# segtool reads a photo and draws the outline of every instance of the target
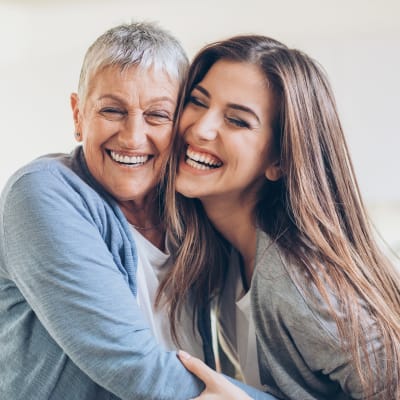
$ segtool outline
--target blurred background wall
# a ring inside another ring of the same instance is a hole
[[[114,25],[133,20],[157,21],[180,39],[191,58],[203,44],[238,33],[255,33],[266,34],[304,51],[320,62],[328,73],[333,87],[363,196],[374,222],[384,239],[400,254],[400,125],[400,2],[396,0],[281,0],[277,1],[265,0],[109,0],[0,0],[0,135],[0,189],[17,168],[39,155],[50,152],[69,152],[74,146],[72,121],[69,103],[69,94],[76,90],[81,63],[86,49],[98,35]]]

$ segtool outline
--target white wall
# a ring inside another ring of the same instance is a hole
[[[338,0],[332,1],[310,0],[239,0],[125,0],[103,1],[99,0],[73,1],[0,0],[0,129],[1,135],[0,158],[0,189],[15,169],[35,157],[48,152],[69,151],[73,146],[73,127],[69,106],[69,94],[76,89],[81,62],[86,49],[96,37],[111,26],[134,19],[157,21],[179,37],[190,56],[204,43],[238,33],[257,33],[266,34],[305,51],[322,63],[331,79],[363,195],[380,230],[391,244],[400,247],[400,187],[398,176],[400,169],[400,125],[398,121],[400,110],[400,2],[396,0]]]

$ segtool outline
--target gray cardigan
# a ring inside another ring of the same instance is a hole
[[[251,296],[253,315],[255,321],[261,382],[267,391],[282,399],[310,400],[321,399],[339,400],[352,398],[357,399],[362,398],[359,379],[354,370],[349,354],[341,349],[338,343],[338,334],[335,322],[329,315],[327,306],[315,288],[309,288],[317,298],[318,302],[310,302],[303,291],[310,286],[299,273],[294,280],[288,272],[289,268],[293,271],[297,266],[291,266],[278,247],[264,232],[258,231],[256,267],[251,284]],[[383,358],[381,340],[369,315],[363,307],[364,328],[367,333],[367,346],[377,348],[379,353]],[[377,399],[377,394],[370,399]],[[378,375],[382,369],[377,368]],[[333,302],[338,300],[332,297]],[[384,388],[378,389],[383,392]]]

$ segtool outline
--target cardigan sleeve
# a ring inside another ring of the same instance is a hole
[[[101,232],[100,222],[103,217],[94,215],[78,190],[74,190],[48,170],[24,174],[9,188],[2,202],[2,239],[3,266],[51,337],[77,366],[94,381],[121,399],[185,399],[197,396],[205,386],[184,368],[173,352],[162,351],[155,341],[140,312],[136,300],[106,243]]]

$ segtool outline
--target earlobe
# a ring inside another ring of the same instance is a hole
[[[79,104],[79,98],[77,93],[72,93],[70,97],[70,102],[73,115],[73,118],[75,130],[75,138],[79,143],[82,139],[82,137],[81,130],[82,132],[81,125],[81,118]]]
[[[276,181],[280,179],[282,175],[282,172],[279,161],[275,161],[275,162],[268,166],[265,172],[265,177],[270,181]]]

